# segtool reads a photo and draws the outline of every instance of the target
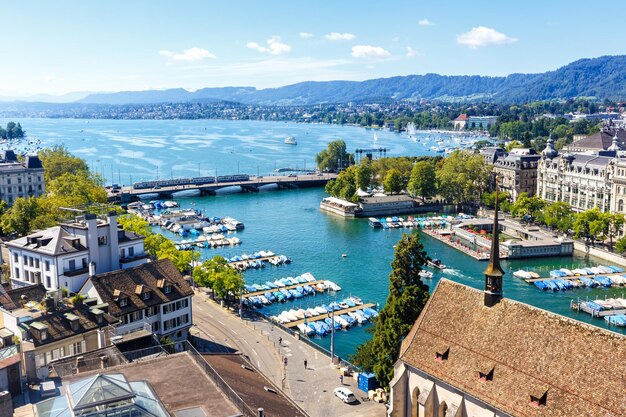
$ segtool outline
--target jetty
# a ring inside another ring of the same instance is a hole
[[[297,288],[296,287],[305,285],[314,286],[321,283],[324,283],[325,280],[316,280],[311,282],[303,283],[299,283],[294,285],[290,285],[278,288],[277,289],[261,290],[253,292],[249,292],[242,295],[243,298],[245,299],[256,296],[263,295],[268,292],[274,292],[280,289],[288,290]]]
[[[488,261],[490,256],[488,249],[481,251],[474,250],[467,246],[457,242],[452,241],[452,237],[455,236],[454,231],[441,229],[442,230],[437,230],[426,228],[420,230],[429,236],[438,240],[443,243],[444,243],[477,260],[482,261]],[[506,259],[508,256],[506,252],[500,250],[500,259]]]
[[[260,187],[271,185],[276,185],[278,189],[292,189],[318,187],[324,187],[329,181],[337,178],[337,174],[330,173],[292,175],[251,176],[245,175],[224,177],[238,177],[244,179],[232,181],[214,181],[210,182],[204,181],[205,177],[189,178],[181,178],[179,182],[175,179],[166,181],[167,185],[159,185],[149,188],[144,187],[142,183],[136,183],[131,186],[107,189],[108,202],[121,203],[127,203],[138,200],[145,195],[157,195],[159,199],[172,199],[174,194],[183,191],[199,191],[201,195],[215,195],[218,190],[228,187],[238,187],[240,192],[258,192]]]
[[[289,328],[293,328],[305,322],[313,322],[326,319],[325,318],[331,317],[333,313],[329,311],[329,313],[320,315],[313,317],[308,317],[305,319],[301,319],[287,323],[283,324],[284,327]],[[334,315],[337,316],[348,313],[354,311],[361,310],[365,308],[372,308],[376,305],[372,303],[364,303],[364,304],[346,308],[334,311]]]

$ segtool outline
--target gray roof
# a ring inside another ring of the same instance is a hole
[[[78,241],[73,245],[72,241],[79,238],[68,232],[61,226],[55,226],[48,229],[38,231],[26,236],[7,242],[7,246],[25,249],[48,255],[58,255],[84,251],[88,249]]]
[[[619,144],[622,149],[626,148],[626,131],[619,129],[617,131],[614,129],[605,129],[594,134],[576,141],[567,146],[567,149],[577,149],[600,150],[607,150],[612,145],[613,137],[617,134],[619,140]]]

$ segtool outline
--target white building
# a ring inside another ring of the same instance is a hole
[[[19,161],[16,154],[11,150],[5,150],[0,156],[0,199],[5,201],[11,206],[17,198],[24,197],[39,196],[45,193],[44,170],[42,164],[38,156],[26,156],[24,162]]]
[[[49,290],[67,289],[71,292],[78,292],[89,276],[92,275],[136,266],[147,261],[147,255],[144,250],[144,237],[131,232],[124,231],[118,227],[116,213],[112,212],[102,219],[92,214],[77,217],[74,221],[61,224],[6,243],[9,249],[11,278],[13,286],[33,285],[40,282]]]
[[[147,263],[132,268],[105,273],[90,277],[83,287],[79,292],[90,298],[97,298],[99,303],[108,305],[107,313],[120,320],[120,325],[116,328],[117,334],[122,334],[150,326],[153,333],[159,337],[168,337],[175,342],[187,339],[189,329],[192,325],[192,302],[193,290],[187,283],[178,270],[169,259],[163,259]]]

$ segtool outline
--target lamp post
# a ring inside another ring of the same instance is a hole
[[[330,304],[333,306],[331,307],[332,311],[327,315],[331,318],[331,339],[330,348],[331,358],[330,356],[331,361],[331,365],[334,364],[334,343],[335,321],[335,311],[334,306],[333,304],[336,304],[336,292],[333,292],[334,297],[334,301]],[[329,287],[329,295],[331,295],[331,291]]]

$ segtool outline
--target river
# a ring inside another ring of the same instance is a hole
[[[85,159],[110,182],[127,184],[132,180],[151,180],[160,177],[205,175],[243,173],[267,175],[276,167],[314,167],[314,154],[325,148],[329,141],[340,138],[346,141],[350,153],[357,148],[386,147],[388,156],[409,155],[431,155],[436,133],[418,132],[419,142],[412,142],[406,136],[380,130],[375,144],[372,131],[355,127],[268,122],[203,120],[198,121],[160,120],[119,121],[107,120],[18,119],[28,134],[41,140],[42,146],[63,144],[73,153]],[[310,272],[317,278],[334,280],[344,289],[337,296],[352,294],[383,306],[388,292],[388,278],[395,245],[402,235],[402,230],[375,230],[368,226],[366,219],[345,219],[319,211],[319,201],[325,196],[322,188],[286,191],[263,191],[257,194],[220,193],[216,196],[199,197],[195,194],[177,198],[181,206],[201,209],[209,216],[232,216],[245,223],[246,229],[235,234],[243,241],[238,247],[202,250],[203,258],[218,254],[227,257],[266,249],[289,257],[294,261],[289,265],[246,271],[245,280],[252,283]],[[563,258],[543,258],[521,261],[504,261],[504,293],[507,297],[599,326],[605,326],[605,322],[570,310],[570,301],[577,298],[622,296],[626,289],[580,289],[563,292],[542,292],[512,275],[512,271],[522,268],[546,273],[556,267],[574,268],[606,263],[578,256]],[[440,259],[450,267],[427,282],[431,289],[443,277],[477,288],[483,288],[485,262],[476,261],[427,236],[421,235],[424,246],[431,257]],[[365,332],[367,325],[336,333],[335,350],[344,358],[371,335]],[[308,306],[321,305],[323,297],[315,296],[289,304],[264,307],[268,315],[296,305]],[[297,147],[282,143],[287,136],[296,136]],[[330,337],[313,339],[328,349]]]

